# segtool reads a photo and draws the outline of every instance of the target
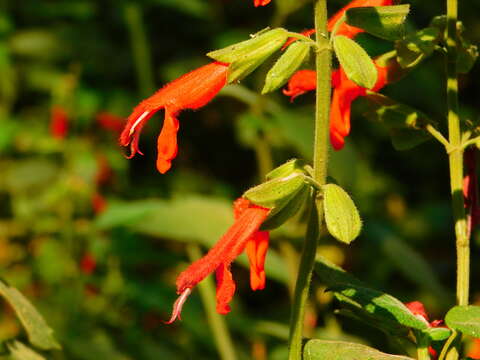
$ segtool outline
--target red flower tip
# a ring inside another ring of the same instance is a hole
[[[191,293],[191,289],[190,288],[186,288],[180,295],[175,302],[174,302],[171,316],[169,320],[168,321],[164,321],[165,324],[170,324],[174,322],[177,318],[181,321],[181,312],[184,304],[186,300]]]
[[[269,214],[270,209],[255,205],[246,199],[241,198],[234,202],[234,212],[235,222],[205,256],[193,263],[177,277],[176,283],[177,287],[177,293],[181,295],[174,305],[172,316],[168,323],[173,322],[179,315],[183,304],[186,298],[185,291],[189,291],[207,276],[215,271],[217,283],[217,313],[226,314],[231,310],[229,304],[234,294],[236,286],[230,270],[230,266],[234,259],[246,249],[250,261],[251,279],[251,286],[253,290],[263,289],[265,285],[265,273],[264,268],[265,258],[268,246],[268,232],[257,231]]]
[[[393,0],[353,0],[341,9],[330,18],[327,25],[327,30],[331,32],[334,28],[336,23],[340,20],[346,11],[351,8],[360,7],[383,6],[393,5]],[[356,27],[351,26],[343,22],[336,31],[336,35],[342,35],[346,36],[350,38],[354,38],[358,34],[364,32],[364,30]]]
[[[264,6],[270,3],[272,1],[270,0],[254,0],[254,6],[256,7],[260,6]]]
[[[178,121],[175,116],[184,109],[197,109],[207,104],[227,83],[227,72],[229,64],[218,62],[213,62],[188,73],[166,85],[150,97],[144,100],[136,107],[128,118],[125,127],[120,136],[120,145],[125,146],[130,146],[130,154],[127,158],[132,158],[137,152],[141,154],[138,145],[141,130],[148,120],[159,110],[165,109],[165,118],[163,127],[158,140],[158,149],[157,168],[162,173],[166,172],[171,166],[171,160],[177,155],[177,147],[176,134],[178,130]]]
[[[53,137],[57,139],[63,139],[67,136],[68,132],[69,123],[68,122],[68,114],[64,108],[56,105],[52,107],[51,113],[50,124],[50,132]]]
[[[283,94],[291,97],[291,102],[297,97],[309,91],[315,90],[316,86],[316,71],[312,70],[300,70],[295,73],[290,79],[287,85],[287,89],[283,89]]]

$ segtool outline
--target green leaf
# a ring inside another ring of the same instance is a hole
[[[435,125],[435,122],[422,112],[409,106],[399,103],[381,94],[369,92],[366,97],[369,102],[371,109],[365,115],[372,120],[382,122],[388,129],[392,139],[392,144],[396,150],[408,150],[432,138],[424,129],[426,125],[430,124]]]
[[[352,314],[354,317],[364,321],[368,324],[382,329],[396,335],[406,334],[409,328],[413,328],[419,330],[424,330],[428,328],[428,324],[415,316],[410,311],[401,301],[390,295],[377,290],[371,289],[364,285],[361,281],[346,273],[340,268],[318,257],[315,266],[315,272],[334,294],[337,299],[349,310],[347,314]]]
[[[29,301],[15,288],[8,286],[2,281],[0,281],[0,293],[12,307],[19,318],[27,333],[30,343],[41,349],[60,349],[60,346],[53,336],[53,331],[47,324],[43,318]]]
[[[313,339],[307,342],[304,348],[304,359],[307,360],[412,360],[414,359],[404,356],[387,354],[365,345],[340,341],[334,341]]]
[[[9,360],[45,360],[45,358],[19,341],[15,341],[7,343],[7,347],[10,352]]]
[[[261,206],[269,208],[282,207],[296,195],[303,187],[307,186],[305,179],[305,175],[301,172],[294,172],[291,174],[284,177],[275,178],[252,188],[246,191],[243,196],[255,204]]]
[[[334,184],[327,184],[322,187],[323,193],[323,202],[326,226],[330,234],[338,240],[348,244],[354,240],[359,234],[361,230],[362,224],[358,211],[354,203],[348,194],[340,187]]]
[[[373,88],[377,80],[377,70],[372,60],[364,49],[354,41],[343,35],[334,36],[333,44],[336,55],[348,78],[360,86],[369,89]]]
[[[469,43],[465,40],[463,40],[457,50],[457,72],[463,74],[470,72],[474,65],[479,55],[478,47]]]
[[[476,338],[480,338],[480,306],[466,305],[468,306],[456,306],[449,310],[445,317],[445,321],[446,325],[450,328],[458,331],[464,334],[469,335]]]
[[[440,39],[441,34],[438,28],[434,27],[428,27],[408,36],[403,40],[397,41],[395,44],[395,48],[397,52],[397,62],[404,68],[410,68],[415,66],[431,54],[435,49],[435,47]]]
[[[262,90],[262,94],[266,94],[279,88],[287,82],[293,74],[301,65],[309,55],[311,49],[311,45],[304,41],[296,41],[288,47],[284,54],[283,53],[268,73],[265,80],[265,84]]]
[[[402,38],[405,32],[404,23],[411,7],[407,4],[402,5],[369,7],[359,7],[348,9],[345,14],[346,18],[346,22],[350,25],[360,28],[373,35],[388,40],[397,40]]]
[[[216,50],[208,53],[207,56],[215,60],[231,64],[229,70],[228,81],[231,82],[241,79],[253,71],[284,44],[288,37],[288,32],[282,28],[262,31],[255,35],[250,39],[227,47],[222,49]]]

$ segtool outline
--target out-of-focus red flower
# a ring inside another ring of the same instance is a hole
[[[466,356],[473,359],[480,359],[480,339],[476,338],[476,340],[475,338],[469,347]]]
[[[207,276],[215,271],[217,284],[216,298],[217,302],[217,313],[226,314],[230,311],[229,303],[233,297],[236,286],[230,268],[231,262],[246,249],[250,264],[250,284],[253,291],[265,288],[265,275],[264,266],[269,238],[268,232],[258,230],[267,217],[270,210],[253,204],[242,197],[234,202],[234,212],[235,222],[222,237],[206,255],[192,264],[178,276],[176,282],[179,298],[175,301],[171,317],[167,324],[174,322],[180,315],[184,303],[194,287]]]
[[[63,139],[67,136],[68,132],[68,115],[65,109],[60,106],[56,105],[51,108],[50,128],[50,132],[53,137],[57,139]]]
[[[188,73],[166,85],[150,97],[144,100],[136,107],[128,118],[126,126],[120,136],[120,144],[124,146],[130,146],[131,152],[129,158],[133,157],[137,152],[142,154],[138,147],[138,143],[141,130],[146,123],[158,110],[165,109],[164,123],[157,142],[158,155],[156,164],[159,172],[164,174],[171,166],[171,160],[175,158],[177,153],[177,141],[176,137],[179,127],[177,116],[183,109],[197,109],[207,104],[226,84],[228,64],[217,62],[213,62]]]
[[[351,8],[360,7],[385,6],[393,5],[393,0],[353,0],[341,9],[331,17],[328,22],[327,27],[328,31],[333,31],[335,25],[342,17],[347,10]],[[336,32],[336,35],[342,35],[346,36],[350,38],[354,38],[358,34],[364,32],[364,30],[359,28],[355,27],[349,25],[344,22],[344,23],[340,25]]]
[[[106,157],[102,154],[101,154],[97,156],[97,170],[95,176],[95,183],[97,187],[100,187],[109,183],[112,177],[113,173],[113,171]]]
[[[100,112],[96,114],[95,118],[98,125],[102,128],[108,131],[119,134],[121,133],[125,124],[125,119],[116,115],[103,111],[105,112]]]
[[[107,207],[107,201],[104,196],[100,193],[99,192],[95,192],[92,196],[91,201],[93,210],[95,214],[99,214],[103,212]]]
[[[356,84],[348,78],[342,68],[332,72],[332,85],[334,88],[330,112],[330,137],[331,143],[335,150],[340,150],[344,145],[344,139],[350,132],[350,120],[351,104],[357,97],[366,95],[366,89]],[[286,89],[282,90],[284,94],[291,97],[292,100],[308,91],[315,90],[316,86],[316,72],[312,70],[300,70],[293,75],[289,81]],[[372,91],[378,91],[387,84],[388,68],[375,64],[378,74],[377,81]]]
[[[93,273],[96,267],[96,261],[93,255],[92,254],[87,252],[88,253],[85,253],[81,259],[80,264],[80,268],[83,274],[89,275]]]
[[[256,7],[260,6],[264,6],[270,3],[272,1],[270,0],[254,0],[254,6]]]

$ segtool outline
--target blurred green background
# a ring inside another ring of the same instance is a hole
[[[195,291],[186,304],[181,322],[165,326],[175,297],[175,277],[191,260],[187,254],[198,243],[205,252],[232,223],[231,202],[261,179],[266,170],[294,157],[312,159],[314,94],[303,95],[292,104],[280,91],[262,98],[256,97],[269,63],[238,85],[227,89],[205,108],[180,114],[179,154],[166,176],[155,171],[156,137],[162,122],[161,112],[153,118],[143,132],[140,146],[145,155],[126,160],[117,140],[120,125],[138,102],[167,82],[209,61],[204,53],[244,39],[271,24],[298,31],[312,27],[312,10],[309,1],[275,0],[267,7],[254,8],[250,0],[147,0],[143,1],[83,0],[0,0],[0,276],[23,292],[36,305],[54,331],[64,350],[45,353],[45,358],[81,360],[100,359],[218,359],[199,294]],[[421,299],[434,318],[441,318],[454,300],[455,262],[446,155],[434,140],[402,153],[394,150],[385,127],[362,116],[364,103],[358,99],[352,113],[352,132],[343,151],[331,153],[330,175],[352,195],[363,217],[364,233],[348,248],[325,236],[318,251],[376,288],[389,292],[405,302]],[[231,313],[226,317],[240,359],[285,359],[288,330],[290,297],[304,226],[298,219],[273,232],[267,263],[267,289],[254,293],[249,290],[245,257],[232,267],[238,286]],[[425,61],[403,80],[386,88],[383,92],[434,117],[445,131],[444,60],[438,53]],[[399,352],[380,331],[332,314],[336,306],[319,281],[314,281],[314,296],[307,320],[307,334],[327,339],[351,339],[394,352]],[[475,124],[479,121],[479,65],[469,74],[460,77],[462,116]],[[415,0],[408,21],[409,31],[427,26],[431,18],[444,12],[444,4],[438,1]],[[472,43],[480,41],[480,1],[461,1],[460,14]],[[26,337],[12,310],[3,302],[0,314],[0,341]],[[479,237],[474,233],[472,260],[472,300],[480,301],[479,272]],[[357,38],[373,56],[390,50],[393,45],[363,34]],[[346,1],[328,1],[332,12],[344,5]]]

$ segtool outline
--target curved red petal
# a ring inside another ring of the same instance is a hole
[[[250,266],[250,284],[252,290],[261,290],[265,288],[266,277],[264,268],[267,250],[268,250],[269,238],[269,231],[258,231],[249,240],[246,245],[246,252],[249,260]]]
[[[171,166],[171,161],[176,157],[178,149],[177,142],[177,134],[179,127],[179,123],[177,118],[167,108],[165,112],[165,116],[163,126],[157,140],[157,158],[156,165],[159,172],[163,174],[169,170]]]
[[[316,71],[312,70],[300,70],[295,73],[290,79],[287,85],[287,89],[283,89],[283,94],[291,97],[291,102],[297,97],[305,93],[316,89]]]
[[[230,270],[230,265],[222,263],[216,270],[216,279],[217,283],[216,294],[216,299],[217,303],[216,308],[217,312],[223,315],[229,313],[231,309],[229,304],[232,299],[235,292],[236,286],[232,274]]]

